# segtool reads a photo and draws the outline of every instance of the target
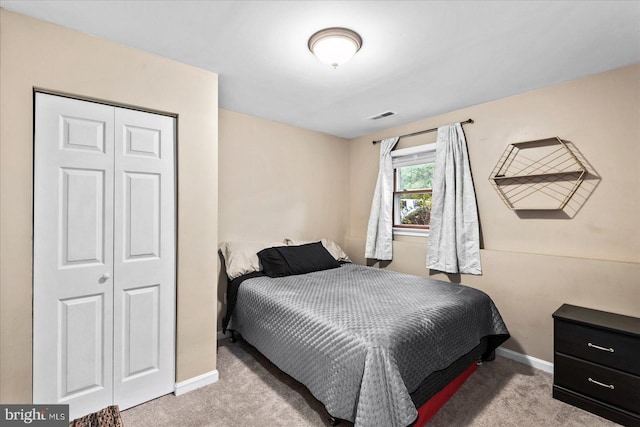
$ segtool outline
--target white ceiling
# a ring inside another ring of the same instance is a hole
[[[640,1],[256,1],[26,1],[0,0],[2,7],[219,73],[219,107],[348,138],[488,101],[634,63],[640,62]],[[320,28],[342,26],[356,30],[363,38],[363,47],[350,62],[335,69],[321,64],[307,49],[308,38]],[[389,109],[398,115],[375,121],[366,118]]]

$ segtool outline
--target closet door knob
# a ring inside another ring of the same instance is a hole
[[[102,275],[101,280],[104,281],[105,281],[111,278],[111,274],[107,272],[106,272]]]

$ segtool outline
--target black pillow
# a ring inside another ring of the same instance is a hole
[[[340,267],[340,263],[328,252],[321,242],[315,242],[296,246],[292,246],[278,247],[278,250],[289,266],[290,274],[300,274]]]
[[[289,275],[289,266],[278,250],[279,247],[273,247],[264,249],[257,253],[259,259],[264,273],[270,277],[281,277]]]
[[[340,263],[325,249],[321,242],[312,243],[294,246],[283,246],[268,248],[261,251],[257,254],[262,264],[264,273],[270,277],[278,277],[301,274],[340,267]]]

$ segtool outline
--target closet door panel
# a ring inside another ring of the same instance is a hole
[[[105,225],[105,196],[104,191],[105,183],[104,170],[69,168],[60,168],[61,217],[60,230],[60,250],[61,266],[68,266],[96,264],[104,265]]]
[[[129,356],[124,358],[123,373],[123,381],[129,381],[135,377],[155,373],[160,369],[159,362],[160,357],[159,352],[159,341],[160,322],[159,301],[160,285],[144,287],[123,291],[124,299],[124,320],[125,330],[123,354]]]
[[[124,235],[125,245],[124,262],[147,260],[160,260],[161,222],[161,206],[160,202],[161,184],[161,173],[142,173],[124,172],[124,220],[125,224]]]
[[[61,326],[60,344],[61,358],[61,378],[60,390],[61,398],[66,401],[82,395],[98,391],[104,386],[104,374],[103,370],[104,358],[103,343],[105,339],[103,322],[104,302],[103,295],[93,295],[77,298],[72,298],[60,301],[58,306]]]
[[[112,107],[39,93],[36,97],[34,163],[34,283],[33,403],[69,403],[71,417],[99,410],[112,400],[112,382],[113,218],[113,138],[114,116]]]
[[[174,360],[175,312],[175,227],[174,118],[125,109],[116,109],[115,160],[115,212],[114,267],[116,276],[114,306],[114,376],[115,400],[123,409],[171,392],[175,386]]]

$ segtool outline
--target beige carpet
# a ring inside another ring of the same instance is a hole
[[[325,409],[304,387],[280,371],[245,342],[231,343],[227,340],[219,341],[217,369],[220,377],[218,382],[178,397],[168,395],[120,413],[126,427],[181,427],[318,426],[329,425]],[[471,426],[486,427],[505,426],[524,427],[555,426],[596,427],[617,425],[604,419],[551,398],[552,375],[498,356],[494,362],[488,362],[481,366],[429,423],[428,427]],[[351,423],[342,422],[339,426],[350,427]]]

